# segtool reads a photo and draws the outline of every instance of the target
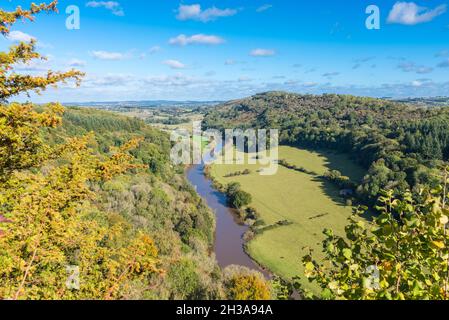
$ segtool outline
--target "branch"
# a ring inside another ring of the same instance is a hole
[[[17,45],[11,47],[8,52],[0,52],[0,75],[5,75],[9,71],[13,69],[12,65],[19,63],[26,63],[34,59],[39,59],[46,60],[46,58],[42,57],[39,53],[35,52],[36,40],[32,39],[30,43],[25,43],[23,42]]]
[[[76,81],[76,85],[80,85],[81,79],[84,75],[84,73],[74,70],[64,72],[56,72],[48,71],[47,76],[37,76],[23,75],[14,73],[8,76],[4,75],[0,75],[0,101],[4,101],[13,96],[15,96],[21,93],[26,93],[28,96],[30,91],[40,94],[43,90],[44,92],[48,86],[56,87],[58,83],[67,83],[68,78]]]
[[[36,256],[37,250],[38,247],[36,246],[31,259],[27,267],[24,275],[20,285],[14,297],[14,300],[17,300],[24,286],[29,273],[31,267],[33,263]]]
[[[7,12],[0,9],[0,32],[4,35],[9,34],[11,26],[19,19],[25,20],[34,21],[34,17],[33,16],[41,12],[57,12],[57,7],[58,0],[55,0],[48,4],[44,3],[37,5],[33,3],[29,10],[23,10],[19,5],[14,12]]]

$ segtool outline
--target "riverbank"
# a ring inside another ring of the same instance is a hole
[[[320,256],[324,228],[332,229],[338,234],[343,234],[347,219],[352,213],[353,208],[340,195],[340,190],[333,184],[322,179],[317,179],[316,175],[321,175],[330,170],[338,170],[356,180],[360,178],[362,170],[357,167],[345,155],[322,151],[313,151],[281,146],[279,150],[279,157],[304,169],[305,173],[279,166],[277,174],[270,176],[262,176],[258,173],[261,169],[261,165],[212,165],[210,174],[218,185],[226,185],[233,182],[239,182],[243,190],[251,194],[253,199],[251,205],[257,212],[258,217],[257,224],[253,228],[253,235],[246,244],[247,253],[260,264],[264,266],[272,272],[288,280],[304,274],[301,258],[308,253],[308,248],[313,249],[316,254]],[[313,290],[308,281],[303,278],[300,283],[306,288]],[[231,175],[236,172],[242,172],[248,169],[252,174],[240,175]],[[315,175],[307,174],[314,171]]]
[[[204,173],[204,165],[196,165],[188,168],[186,172],[187,179],[195,188],[198,194],[205,200],[207,204],[214,212],[216,216],[216,226],[214,247],[214,251],[218,264],[222,269],[230,265],[241,265],[258,271],[264,274],[265,277],[270,278],[270,273],[260,268],[258,264],[251,259],[245,251],[245,247],[244,234],[250,229],[239,220],[236,212],[227,206],[227,202],[226,195],[214,189],[212,181],[208,179]]]

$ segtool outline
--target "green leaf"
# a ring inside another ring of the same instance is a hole
[[[327,288],[322,291],[321,296],[323,300],[329,300],[333,299],[333,295],[331,291]]]
[[[334,235],[333,231],[329,229],[325,229],[323,232],[323,234],[327,236],[328,237],[332,237]]]
[[[344,257],[349,260],[352,258],[352,251],[350,249],[346,248],[342,250],[343,254]]]

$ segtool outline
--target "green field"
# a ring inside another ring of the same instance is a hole
[[[258,211],[266,225],[272,225],[280,221],[287,220],[293,224],[286,226],[280,226],[256,236],[253,240],[248,243],[248,252],[256,261],[273,272],[285,278],[291,278],[303,274],[301,259],[306,253],[305,247],[314,248],[316,253],[321,254],[322,231],[326,228],[331,228],[337,233],[342,233],[347,222],[347,218],[352,212],[352,207],[346,206],[343,200],[339,195],[340,190],[330,183],[324,181],[315,176],[296,171],[279,166],[277,174],[272,176],[263,176],[257,173],[261,165],[217,165],[212,166],[211,174],[220,182],[226,184],[234,181],[241,183],[243,189],[251,194],[253,198],[252,206]],[[284,159],[291,163],[321,175],[329,170],[338,170],[353,180],[360,180],[364,171],[344,155],[325,152],[316,152],[281,146],[279,150],[279,159]],[[251,169],[251,174],[228,178],[224,178],[227,174],[246,169]],[[307,280],[302,283],[308,286]]]

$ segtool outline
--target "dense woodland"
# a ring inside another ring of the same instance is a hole
[[[153,288],[140,293],[138,288],[131,298],[184,299],[205,299],[218,298],[223,294],[221,286],[221,272],[214,259],[209,253],[209,249],[213,242],[214,218],[213,214],[204,204],[184,178],[182,168],[173,168],[169,160],[170,142],[167,135],[146,125],[142,121],[114,115],[101,111],[76,109],[68,109],[65,114],[62,126],[49,132],[47,141],[62,140],[68,136],[82,136],[94,131],[95,138],[92,146],[98,154],[109,154],[111,146],[119,147],[134,138],[143,138],[138,147],[130,152],[137,164],[143,164],[143,169],[131,171],[104,183],[90,186],[97,195],[97,203],[102,214],[99,219],[123,219],[130,229],[142,231],[150,235],[154,240],[161,263],[160,268],[166,271],[163,277],[155,277],[139,286]]]
[[[449,160],[449,111],[444,108],[422,108],[385,100],[343,95],[324,95],[320,96],[302,95],[280,92],[272,92],[256,95],[247,99],[232,101],[211,110],[205,117],[204,124],[205,128],[277,128],[281,130],[280,143],[298,146],[329,149],[350,154],[352,158],[366,168],[368,174],[358,183],[357,193],[366,203],[373,204],[382,189],[391,189],[401,194],[409,189],[416,192],[423,186],[435,186],[439,184],[438,171],[443,162]]]
[[[42,58],[35,50],[37,44],[33,41],[12,46],[8,52],[0,52],[0,299],[267,299],[271,297],[271,287],[260,274],[237,266],[220,270],[210,249],[214,240],[215,218],[184,177],[184,168],[172,166],[169,160],[170,142],[168,135],[150,127],[140,120],[118,116],[108,112],[75,108],[65,109],[58,103],[37,106],[30,103],[13,103],[15,95],[32,92],[43,93],[48,86],[68,81],[80,82],[84,74],[74,70],[61,73],[49,71],[47,75],[35,76],[17,73],[13,70],[17,63],[23,63]],[[18,9],[13,12],[0,11],[0,33],[8,35],[11,26],[20,19],[33,20],[35,15],[43,11],[50,12],[56,11],[56,1],[49,4],[31,5],[29,10]],[[73,286],[69,283],[72,267],[79,268],[79,282]]]

